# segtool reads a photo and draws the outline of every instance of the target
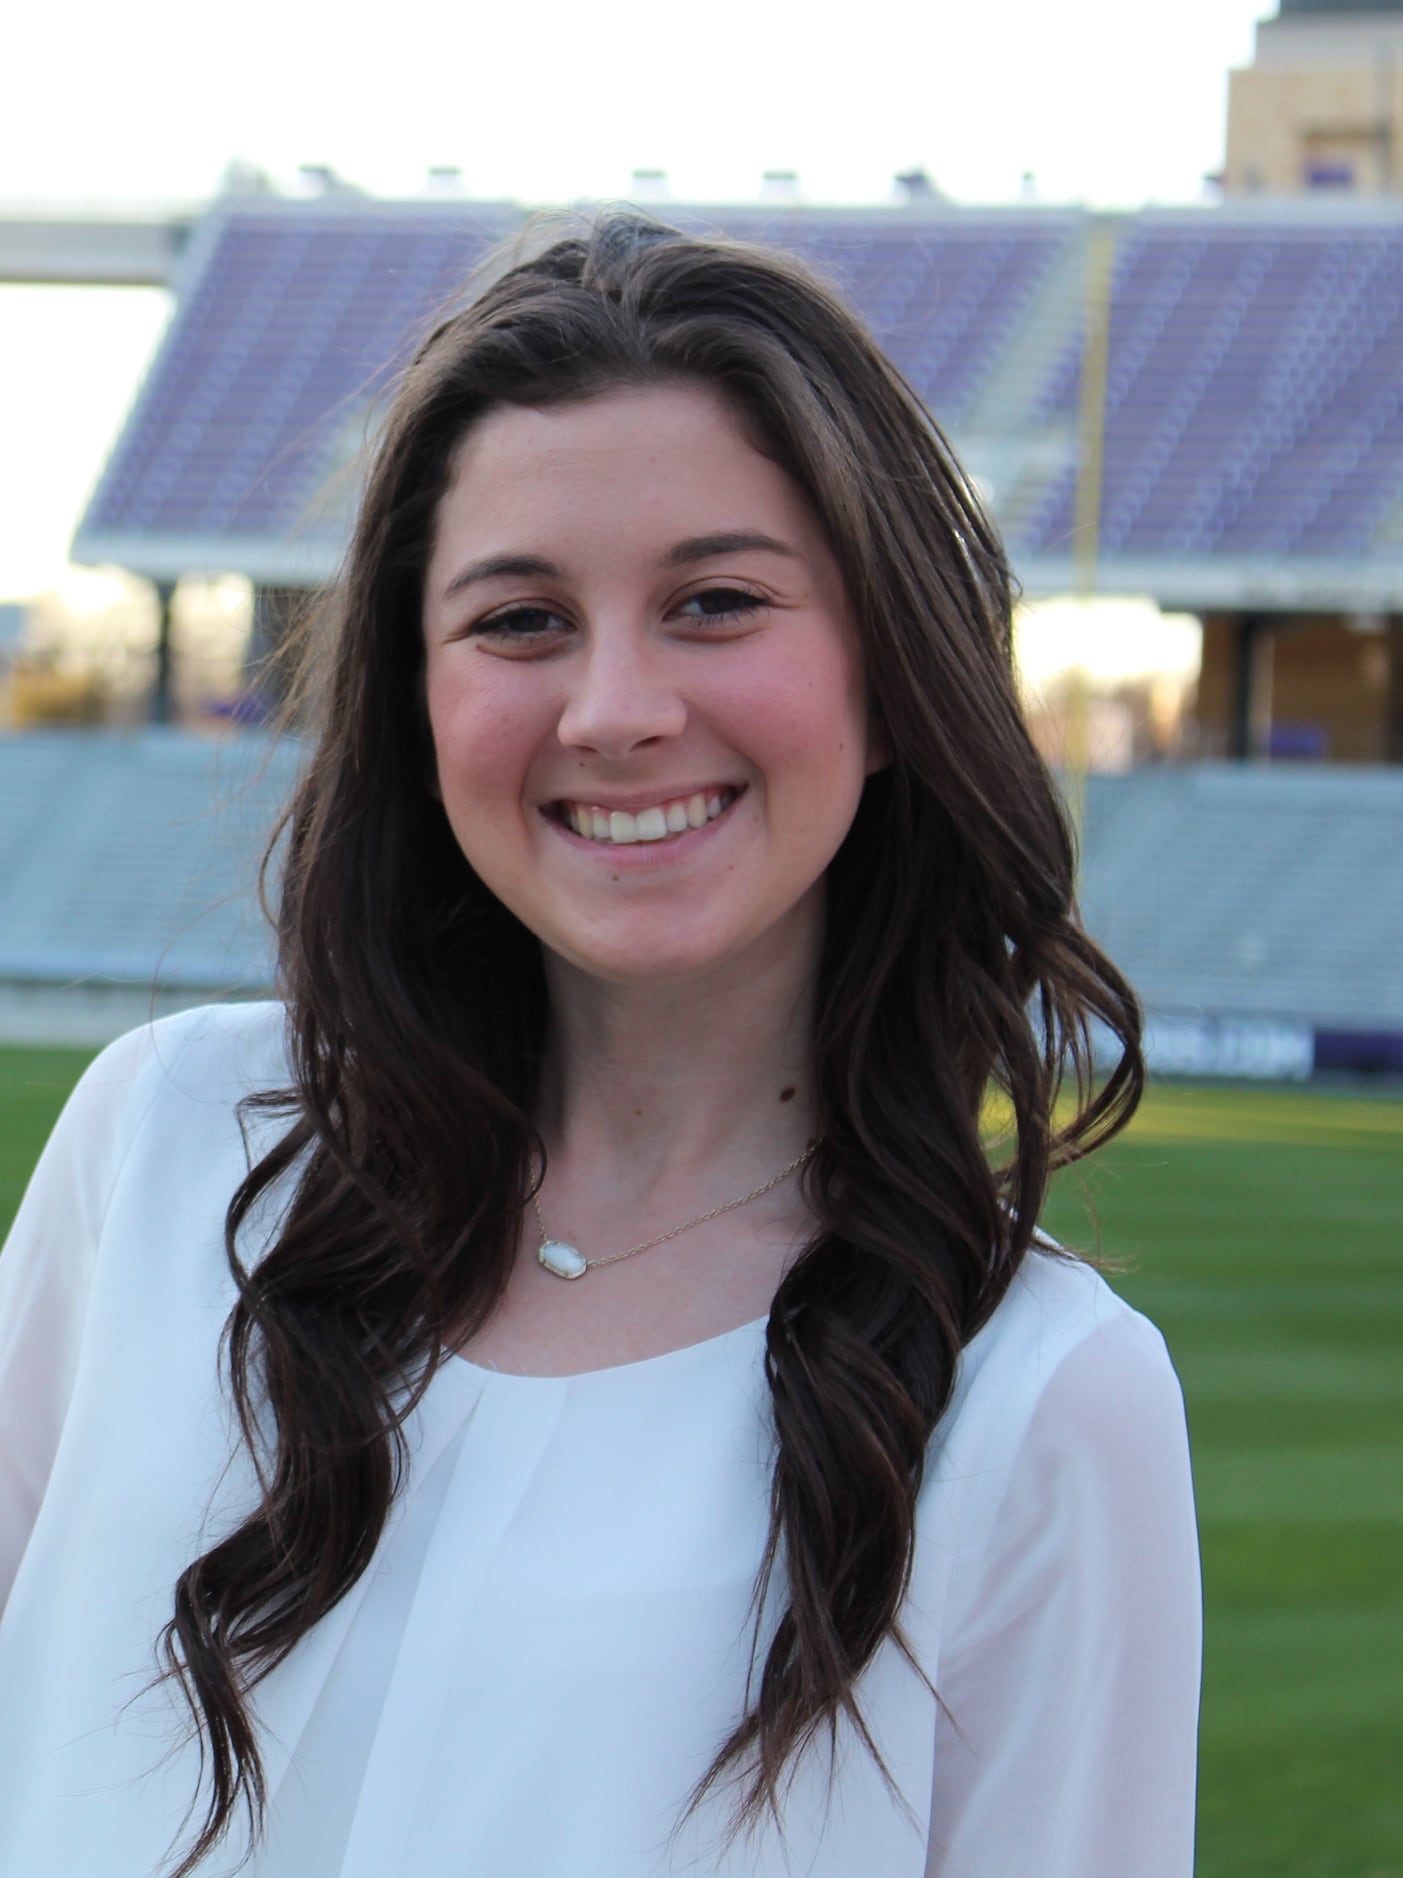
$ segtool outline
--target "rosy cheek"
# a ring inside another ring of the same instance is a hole
[[[441,767],[460,775],[500,776],[507,757],[518,758],[535,733],[534,720],[540,716],[539,703],[519,684],[512,683],[513,667],[494,670],[492,662],[482,660],[482,670],[451,668],[429,675],[428,698],[430,728]]]
[[[810,658],[789,660],[762,673],[752,673],[748,682],[730,691],[723,707],[726,720],[735,727],[735,736],[762,762],[809,764],[830,762],[833,752],[846,749],[860,732],[863,708],[850,661],[839,649],[823,646]]]

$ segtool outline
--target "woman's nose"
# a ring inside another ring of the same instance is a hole
[[[591,750],[606,757],[622,757],[656,740],[678,736],[686,723],[686,705],[665,652],[640,635],[621,634],[597,635],[572,664],[569,693],[558,724],[558,736],[565,747]]]

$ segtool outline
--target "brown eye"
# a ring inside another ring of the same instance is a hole
[[[546,637],[555,627],[565,624],[558,615],[543,607],[519,606],[489,616],[472,627],[472,636],[495,636],[503,639],[523,641]]]
[[[740,589],[717,587],[689,595],[679,609],[685,617],[724,622],[744,619],[763,609],[765,602],[756,595]]]

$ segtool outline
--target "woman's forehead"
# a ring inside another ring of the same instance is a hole
[[[700,536],[765,534],[807,559],[827,551],[822,531],[804,494],[773,458],[757,450],[727,399],[703,385],[669,385],[615,388],[586,399],[544,406],[498,405],[469,430],[455,451],[452,478],[440,506],[434,558],[540,551],[550,540],[618,550],[642,543],[661,553]]]

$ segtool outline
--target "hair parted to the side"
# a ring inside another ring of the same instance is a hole
[[[1073,847],[1053,783],[1023,727],[1011,671],[1010,580],[997,538],[927,412],[836,294],[796,260],[736,243],[685,236],[632,211],[612,211],[509,269],[429,336],[402,377],[371,469],[345,573],[311,643],[319,717],[315,749],[289,811],[277,923],[294,1084],[254,1099],[289,1123],[231,1200],[225,1242],[240,1294],[225,1335],[230,1387],[263,1484],[258,1510],[181,1574],[163,1660],[187,1698],[205,1757],[183,1878],[245,1812],[256,1835],[266,1801],[250,1692],[353,1585],[372,1558],[404,1468],[403,1426],[453,1339],[483,1324],[501,1296],[543,1150],[531,1118],[549,1014],[538,943],[472,874],[427,783],[433,769],[421,699],[421,584],[456,445],[494,404],[546,405],[618,388],[687,381],[713,388],[812,503],[844,574],[890,764],[868,780],[854,825],[830,868],[812,1054],[819,1147],[804,1179],[814,1236],[779,1288],[768,1323],[767,1366],[777,1436],[769,1540],[756,1608],[781,1612],[758,1641],[750,1702],[698,1791],[737,1782],[740,1825],[776,1807],[797,1751],[847,1718],[865,1738],[854,1684],[885,1638],[897,1641],[926,1449],[951,1394],[959,1352],[1003,1295],[1033,1239],[1050,1172],[1103,1142],[1129,1119],[1144,1081],[1135,997],[1079,925]],[[251,1210],[272,1187],[291,1192],[267,1253],[240,1254]],[[981,1137],[981,1105],[999,1089],[1013,1118],[1008,1156],[994,1165]],[[1097,1086],[1087,1037],[1096,1023],[1121,1041],[1119,1065]],[[1053,1110],[1065,1083],[1075,1091],[1060,1125]]]

